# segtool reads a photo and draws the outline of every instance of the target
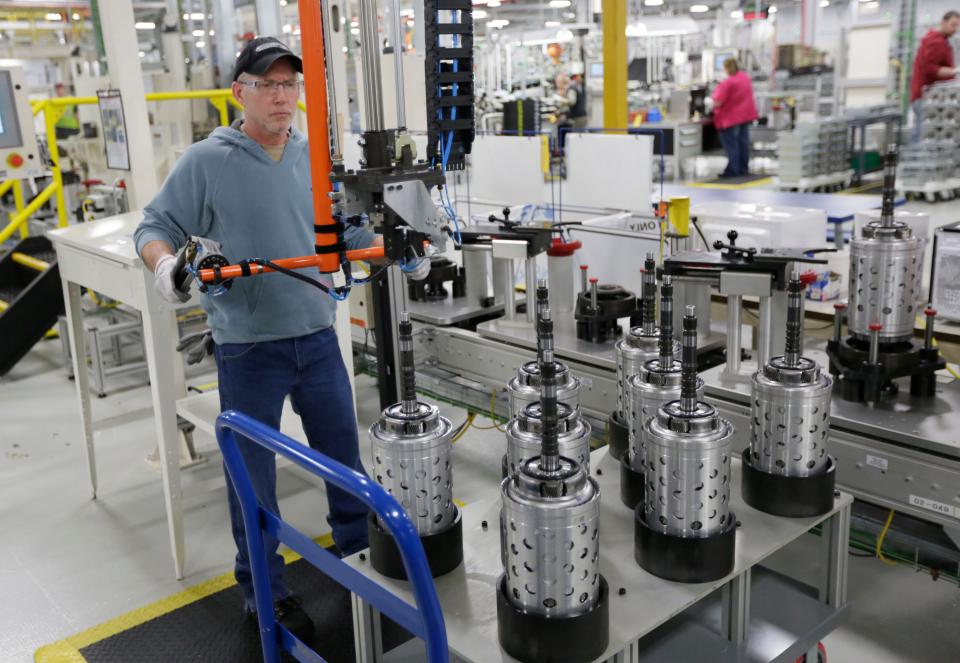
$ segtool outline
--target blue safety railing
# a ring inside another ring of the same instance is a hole
[[[265,531],[284,543],[323,573],[385,614],[409,632],[425,640],[428,663],[448,663],[449,657],[444,621],[429,568],[416,529],[403,509],[384,489],[364,475],[339,463],[263,424],[239,412],[228,411],[221,414],[216,420],[216,436],[222,452],[229,479],[233,484],[241,505],[249,550],[263,653],[264,663],[279,663],[281,648],[303,663],[323,663],[323,658],[275,620],[263,538]],[[379,516],[397,543],[417,607],[412,607],[323,548],[259,503],[238,446],[237,433],[247,438],[240,443],[254,443],[286,458],[360,500]]]

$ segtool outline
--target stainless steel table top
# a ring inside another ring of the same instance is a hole
[[[600,568],[610,587],[610,643],[601,660],[620,652],[630,643],[677,615],[724,584],[731,577],[756,564],[850,504],[853,498],[843,493],[835,502],[833,511],[817,518],[787,519],[763,513],[746,506],[740,496],[740,464],[736,458],[732,463],[731,506],[742,526],[738,529],[735,571],[730,577],[714,582],[695,584],[676,583],[657,578],[640,568],[634,560],[634,513],[622,504],[619,495],[619,464],[602,448],[592,454],[592,470],[602,488]],[[464,563],[452,572],[434,580],[445,619],[450,651],[466,660],[486,663],[515,661],[500,649],[498,642],[495,591],[502,569],[499,544],[499,500],[493,490],[490,497],[463,508]],[[357,554],[344,561],[402,599],[414,604],[408,583],[385,578],[372,569],[368,560],[361,562]],[[488,526],[485,531],[481,525],[484,520]]]
[[[874,407],[842,400],[836,393],[833,397],[831,407],[831,429],[849,431],[893,443],[960,458],[960,386],[955,382],[938,384],[935,398],[913,398],[909,392],[909,378],[900,381],[900,391],[896,399]],[[712,368],[700,374],[705,382],[705,391],[708,400],[713,396],[748,406],[750,395],[750,377],[756,370],[755,362],[743,362],[740,375],[731,377],[724,374],[724,365]],[[805,352],[806,356],[813,358],[823,367],[829,364],[824,350],[813,349]]]
[[[445,299],[432,301],[415,301],[407,297],[406,302],[406,309],[409,313],[412,320],[440,326],[448,326],[471,319],[492,314],[502,314],[504,308],[503,304],[496,304],[492,306],[486,307],[470,303],[466,297],[454,298],[449,292]]]

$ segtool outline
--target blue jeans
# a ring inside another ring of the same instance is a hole
[[[718,131],[719,138],[728,158],[728,162],[722,176],[740,176],[747,175],[749,170],[750,144],[749,133],[750,122],[732,126]]]
[[[914,125],[911,137],[911,143],[917,143],[921,141],[923,137],[924,103],[922,97],[911,102],[911,106],[914,116]]]
[[[214,353],[218,369],[221,410],[238,410],[278,430],[285,396],[290,395],[311,447],[349,467],[365,472],[359,457],[357,425],[350,385],[334,330],[326,329],[310,335],[276,341],[216,345]],[[348,554],[367,547],[366,505],[328,483],[327,494],[330,510],[327,521],[331,527],[334,541],[341,551]],[[241,438],[238,445],[243,456],[256,494],[262,506],[278,514],[275,455],[262,447]],[[244,593],[247,609],[253,611],[255,604],[247,541],[240,505],[232,484],[228,479],[228,499],[233,535],[238,549],[235,565],[235,576]],[[265,547],[274,602],[291,594],[283,582],[284,561],[277,552],[278,540],[265,534]]]

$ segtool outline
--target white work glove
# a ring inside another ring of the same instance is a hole
[[[185,303],[190,299],[190,293],[179,289],[178,290],[174,284],[177,256],[170,254],[164,256],[156,263],[154,271],[155,277],[154,288],[163,300],[173,304]],[[187,279],[183,286],[189,289],[191,279]]]
[[[409,280],[416,281],[421,281],[427,278],[431,269],[431,262],[429,257],[419,257],[413,262],[408,262],[404,269],[404,273]]]

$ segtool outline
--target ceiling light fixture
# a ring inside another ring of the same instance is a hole
[[[644,0],[644,5],[653,7],[657,6],[661,6],[664,4],[664,0]]]
[[[192,13],[189,15],[190,19],[196,21],[200,21],[204,20],[205,16],[202,12],[195,12],[197,13]]]
[[[742,10],[738,9],[731,12],[730,17],[734,19],[742,19],[744,18],[744,14]]]
[[[830,0],[821,0],[819,5],[822,9],[823,8],[830,6]]]
[[[192,35],[195,37],[203,37],[205,33],[203,29],[200,29],[192,31]]]
[[[72,14],[72,18],[75,22],[76,21],[80,20],[80,14],[76,13],[74,13]]]
[[[554,21],[550,20],[552,21],[545,21],[544,26],[548,28],[554,27],[558,27],[562,24],[558,21]]]
[[[62,16],[58,13],[47,13],[44,18],[48,21],[54,21],[54,22],[62,20]]]
[[[702,4],[695,4],[690,7],[689,11],[692,13],[703,13],[708,12],[710,8],[706,5]]]
[[[767,9],[768,14],[773,14],[777,13],[778,9],[774,4]]]
[[[488,8],[494,8],[502,6],[500,0],[488,0],[490,1],[486,3]]]
[[[475,20],[480,19],[486,19],[489,15],[487,11],[481,9],[477,9],[472,11],[472,15]]]
[[[201,49],[205,47],[206,45],[207,44],[203,41],[197,41],[196,43],[196,47]]]
[[[565,8],[571,6],[571,0],[550,0],[548,4],[553,8]]]
[[[496,20],[490,20],[485,24],[491,28],[500,29],[510,24],[510,21],[506,19],[494,19]]]
[[[153,30],[156,26],[154,22],[135,22],[135,29],[140,30]]]

